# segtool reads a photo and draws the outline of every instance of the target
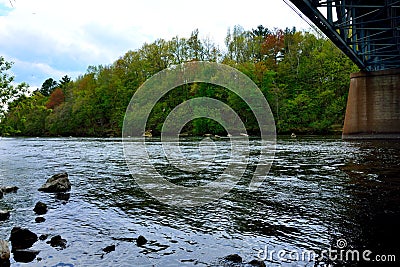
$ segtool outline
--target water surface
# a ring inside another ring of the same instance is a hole
[[[400,237],[398,225],[400,217],[400,141],[358,141],[346,142],[337,137],[299,137],[295,139],[282,137],[278,140],[275,161],[259,191],[251,192],[247,188],[258,157],[257,140],[251,140],[251,158],[245,176],[228,195],[210,204],[195,208],[178,208],[165,205],[150,197],[136,185],[134,177],[144,171],[139,168],[131,174],[125,163],[121,139],[73,138],[4,138],[0,140],[0,185],[14,185],[20,188],[17,193],[5,195],[0,201],[0,209],[11,209],[11,219],[0,223],[0,239],[8,239],[11,229],[15,226],[26,227],[37,234],[60,235],[68,241],[66,249],[51,248],[45,241],[38,241],[31,249],[41,250],[36,259],[29,263],[19,263],[11,259],[12,266],[211,266],[229,265],[222,257],[237,253],[247,262],[257,258],[263,250],[305,251],[310,250],[317,252],[337,246],[337,240],[347,240],[346,248],[370,250],[375,254],[395,254],[400,261],[399,246],[396,238]],[[223,172],[229,158],[224,149],[229,145],[228,140],[218,140],[209,148],[220,151],[205,171],[195,174],[191,172],[174,170],[161,154],[160,139],[154,138],[147,141],[151,162],[160,173],[169,177],[170,181],[187,186],[195,186],[208,183]],[[69,200],[59,200],[52,194],[47,194],[36,191],[48,178],[58,172],[68,172],[73,185]],[[329,262],[328,258],[321,262],[296,261],[286,257],[286,262],[275,257],[264,259],[267,266],[312,266]],[[44,223],[35,223],[35,215],[32,209],[37,201],[48,203],[49,209]],[[199,152],[199,139],[182,139],[184,150],[194,159]],[[135,241],[140,234],[148,239],[146,246],[138,247]],[[115,245],[117,250],[105,254],[102,249],[110,245]],[[356,261],[345,264],[362,265]]]

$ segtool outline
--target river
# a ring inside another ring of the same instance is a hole
[[[67,247],[63,249],[50,247],[46,240],[36,242],[31,249],[40,251],[36,259],[29,263],[17,262],[11,257],[11,266],[250,266],[245,264],[233,265],[223,257],[232,254],[241,255],[244,264],[256,259],[261,259],[269,266],[309,266],[329,264],[350,265],[364,265],[363,259],[358,260],[328,257],[324,250],[340,249],[345,250],[371,251],[369,257],[393,255],[400,261],[399,229],[400,207],[400,141],[343,141],[338,137],[285,137],[278,138],[274,162],[264,182],[257,191],[249,191],[248,183],[257,160],[257,140],[251,139],[250,144],[256,148],[250,155],[250,161],[244,177],[228,194],[210,204],[194,208],[181,208],[164,205],[146,194],[135,182],[125,162],[121,139],[77,138],[1,138],[0,143],[0,186],[19,186],[18,192],[7,194],[0,201],[0,209],[12,210],[10,219],[0,223],[0,239],[8,239],[13,226],[26,227],[37,234],[60,235],[67,240]],[[69,199],[59,200],[52,194],[41,193],[37,190],[49,177],[60,172],[68,172],[72,185]],[[35,223],[34,204],[39,201],[45,202],[49,207],[44,223]],[[224,165],[219,159],[203,176],[194,178],[207,182],[208,176],[219,175]],[[170,172],[174,181],[191,181],[190,172]],[[152,161],[162,173],[168,164],[163,157],[153,157]],[[196,153],[199,140],[188,138],[182,142]],[[298,256],[304,251],[311,251],[324,256],[313,260]],[[160,147],[160,140],[156,138],[147,139],[147,145],[156,149]],[[135,240],[141,234],[149,241],[143,246],[137,246]],[[115,251],[106,254],[102,249],[115,244]],[[222,146],[227,140],[217,140]]]

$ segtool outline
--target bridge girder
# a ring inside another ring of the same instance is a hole
[[[363,70],[370,71],[388,69],[400,68],[400,0],[290,0],[296,7],[301,12],[312,22],[329,38],[354,62]]]

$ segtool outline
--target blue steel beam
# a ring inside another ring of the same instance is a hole
[[[337,31],[335,31],[328,21],[310,1],[306,0],[290,0],[293,4],[319,28],[327,37],[331,39],[334,44],[339,48],[354,62],[362,69],[365,69],[366,67],[365,63],[362,61],[354,51],[354,50],[349,47]]]
[[[301,12],[325,34],[329,38],[354,62],[363,70],[375,70],[395,68],[400,68],[400,0],[290,0],[296,7]]]

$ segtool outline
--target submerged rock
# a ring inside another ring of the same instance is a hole
[[[71,188],[71,184],[68,178],[68,174],[66,173],[61,173],[55,175],[48,179],[44,185],[41,185],[43,186],[37,190],[50,193],[66,192],[70,190]]]
[[[143,236],[141,235],[137,238],[136,242],[138,247],[139,246],[142,246],[146,244],[147,243],[147,239]]]
[[[46,221],[47,220],[43,217],[39,216],[40,217],[36,217],[35,220],[36,223],[41,223]]]
[[[8,219],[9,219],[10,215],[10,211],[6,210],[0,210],[0,221],[4,221]]]
[[[19,249],[17,250],[13,250],[13,257],[16,262],[28,263],[33,261],[40,252],[41,251],[26,249]]]
[[[226,256],[223,258],[227,261],[229,261],[235,263],[242,263],[242,257],[237,254],[232,254],[227,256]]]
[[[43,241],[47,239],[48,238],[48,234],[43,234],[39,236],[39,240]]]
[[[0,199],[3,198],[3,193],[0,189]]]
[[[38,201],[40,202],[37,202],[33,210],[36,214],[41,215],[45,214],[46,212],[47,214],[47,205],[45,203]]]
[[[2,265],[5,264],[9,263],[10,255],[10,251],[8,243],[6,240],[0,240],[0,266],[4,266]]]
[[[7,186],[3,187],[0,187],[0,191],[2,191],[4,193],[14,193],[18,191],[16,190],[20,189],[16,186]]]
[[[63,239],[60,235],[57,235],[53,237],[49,240],[51,241],[45,242],[51,245],[53,247],[60,247],[62,249],[66,248],[67,241],[65,240],[67,239]]]
[[[109,253],[113,251],[115,251],[115,245],[112,245],[108,246],[104,248],[103,247],[103,251],[106,253]]]
[[[262,267],[266,267],[266,265],[264,261],[253,259],[255,260],[250,261],[248,264],[252,266]]]
[[[3,267],[10,267],[11,265],[10,260],[6,260],[2,262],[0,259],[0,266]]]
[[[70,193],[61,192],[57,192],[55,196],[56,199],[64,201],[68,201],[70,198]]]
[[[26,228],[14,227],[11,232],[10,240],[11,242],[13,252],[15,251],[14,250],[30,248],[38,239],[37,235]]]

